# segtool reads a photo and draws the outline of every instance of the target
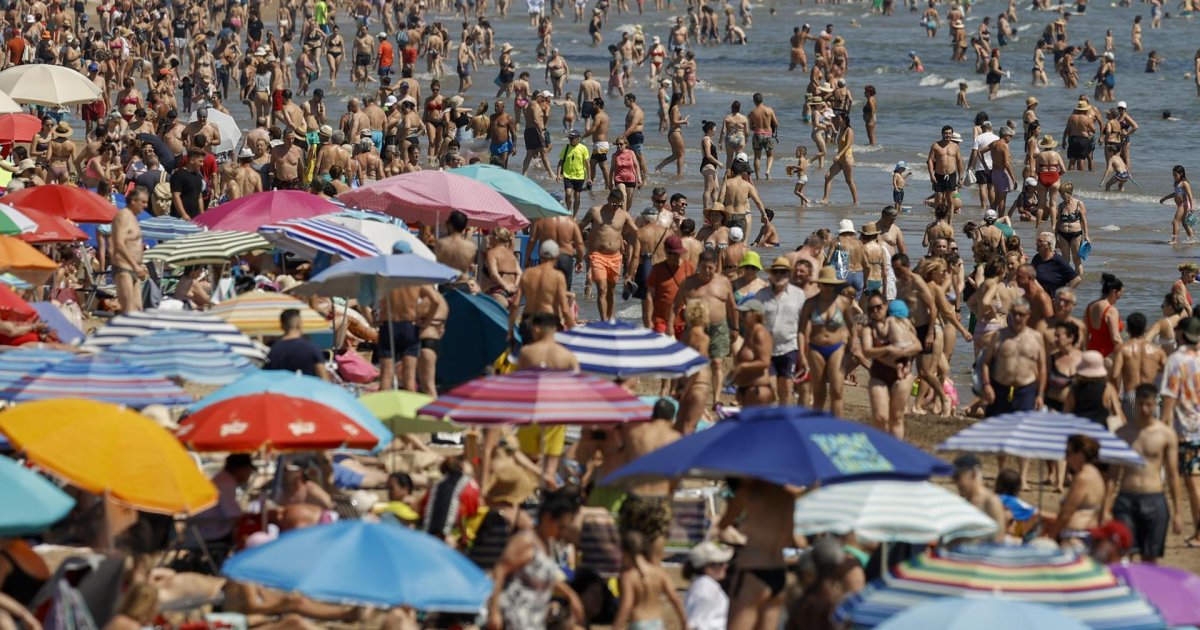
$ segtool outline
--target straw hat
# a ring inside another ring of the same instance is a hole
[[[834,91],[831,85],[827,82],[824,82],[819,85],[817,89],[821,92],[830,93]]]
[[[1084,378],[1103,378],[1107,377],[1107,371],[1104,365],[1104,358],[1099,352],[1092,350],[1083,352],[1076,374]]]
[[[709,209],[714,212],[727,213],[725,206],[722,202],[718,201],[714,201],[713,206]]]
[[[824,105],[824,99],[820,96],[812,96],[809,100],[810,105]]]
[[[880,233],[875,222],[870,222],[865,224],[861,230],[861,234],[864,236],[876,236]]]
[[[820,284],[837,285],[842,285],[846,282],[837,278],[836,271],[832,266],[823,266],[820,270],[816,282]]]
[[[1028,96],[1025,102],[1027,106],[1030,106],[1038,104],[1039,102],[1037,98],[1033,96]]]
[[[73,130],[69,124],[64,121],[60,121],[56,126],[54,130],[54,137],[59,138],[70,138],[73,134]]]
[[[832,44],[835,45],[843,45],[845,42],[844,38],[840,36],[835,36],[833,39]]]
[[[1056,140],[1050,135],[1046,133],[1043,137],[1039,143],[1039,147],[1043,149],[1051,149],[1056,148],[1058,144]]]
[[[1074,111],[1088,112],[1092,111],[1090,105],[1084,100],[1080,99],[1074,109]]]
[[[844,219],[839,222],[838,234],[847,234],[845,233],[854,234],[857,232],[855,228],[852,220],[848,219]]]
[[[769,268],[771,270],[781,270],[792,271],[793,265],[790,259],[785,256],[778,256],[771,264]]]
[[[525,502],[533,493],[536,489],[536,483],[529,475],[515,465],[505,465],[494,471],[491,477],[491,482],[485,494],[485,500],[489,503],[495,504],[502,503],[518,506]]]
[[[513,50],[513,46],[509,43],[504,43],[501,47],[501,52],[508,52]]]

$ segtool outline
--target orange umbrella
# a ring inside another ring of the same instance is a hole
[[[10,236],[0,236],[0,273],[8,272],[27,282],[37,285],[44,283],[57,268],[58,264],[32,246]]]
[[[108,494],[120,501],[141,510],[167,514],[195,514],[215,504],[218,498],[217,490],[174,436],[149,418],[122,406],[80,399],[56,399],[21,404],[0,413],[0,431],[35,464],[85,490],[97,494]]]

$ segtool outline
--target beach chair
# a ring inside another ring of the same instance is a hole
[[[686,555],[691,548],[704,541],[707,534],[718,517],[718,501],[720,489],[717,485],[708,487],[680,489],[675,492],[672,498],[672,519],[665,549],[668,558]]]

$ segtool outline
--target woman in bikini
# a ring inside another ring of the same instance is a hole
[[[913,379],[910,359],[920,353],[921,346],[908,316],[907,304],[899,300],[888,303],[883,295],[875,292],[869,294],[867,305],[868,324],[861,329],[858,360],[869,367],[868,395],[871,409],[872,422],[876,427],[902,439],[904,435],[904,418]]]
[[[706,120],[702,122],[703,136],[701,140],[701,151],[702,159],[701,172],[704,182],[704,189],[702,197],[703,208],[711,208],[716,199],[718,190],[718,179],[717,172],[722,166],[717,151],[715,138],[716,122]]]
[[[711,369],[701,369],[694,374],[681,380],[681,385],[678,397],[680,404],[676,419],[676,429],[686,435],[694,432],[699,421],[707,413],[708,404],[711,399]],[[706,332],[707,320],[707,308],[702,300],[694,299],[688,301],[684,308],[683,317],[686,323],[686,329],[681,338],[684,343],[698,352],[707,359],[710,339]]]
[[[656,166],[655,171],[659,172],[668,165],[675,161],[678,176],[682,178],[684,163],[685,141],[681,127],[688,125],[688,117],[681,115],[681,105],[682,97],[678,94],[673,94],[671,99],[667,114],[670,130],[668,136],[668,141],[671,148],[671,154]]]
[[[36,161],[39,165],[45,165],[49,162],[51,143],[54,137],[55,120],[47,116],[42,118],[42,126],[40,131],[34,136],[30,153],[30,157]]]
[[[736,401],[741,407],[761,406],[774,404],[776,398],[773,383],[774,379],[770,373],[771,359],[770,332],[763,326],[764,316],[762,303],[756,300],[749,300],[740,308],[743,342],[733,358],[733,365],[729,377],[736,390]]]
[[[425,99],[422,119],[425,124],[427,136],[429,140],[428,147],[428,159],[430,164],[434,164],[445,139],[445,132],[447,125],[445,108],[446,104],[445,98],[440,92],[440,81],[433,79],[430,84],[431,95]]]
[[[1080,547],[1088,537],[1088,530],[1099,526],[1105,498],[1105,480],[1096,465],[1099,460],[1100,443],[1087,436],[1075,434],[1068,437],[1066,449],[1066,465],[1073,475],[1071,484],[1057,514],[1044,516],[1045,536],[1057,540],[1065,547]]]
[[[1083,275],[1083,262],[1079,250],[1083,242],[1089,240],[1087,215],[1085,206],[1083,202],[1073,197],[1074,185],[1070,182],[1064,182],[1058,187],[1063,200],[1058,206],[1057,211],[1053,216],[1051,229],[1056,235],[1057,249],[1064,258],[1073,262],[1076,272]]]
[[[334,25],[331,32],[326,42],[326,60],[330,75],[330,85],[331,89],[335,87],[342,60],[344,53],[345,42],[339,31],[338,27]]]
[[[817,296],[806,301],[800,316],[800,331],[798,342],[802,351],[798,359],[799,374],[809,373],[813,389],[813,409],[824,409],[828,398],[830,411],[837,416],[843,415],[843,388],[844,374],[842,365],[847,343],[851,341],[855,325],[851,314],[854,291],[849,288],[849,297],[841,292],[846,286],[845,281],[837,279],[833,266],[821,267],[816,282],[821,290]]]
[[[1103,273],[1101,279],[1102,297],[1088,305],[1084,312],[1085,336],[1084,349],[1097,351],[1107,358],[1121,343],[1121,333],[1123,326],[1119,313],[1115,305],[1123,294],[1123,284],[1121,280],[1109,273]]]
[[[504,227],[493,229],[488,238],[489,247],[484,255],[486,273],[479,278],[482,291],[494,299],[503,307],[508,308],[512,297],[515,293],[520,279],[520,269],[512,247],[513,239],[511,232]]]
[[[837,115],[834,128],[837,129],[837,152],[832,159],[832,164],[825,176],[824,194],[821,203],[828,203],[833,181],[839,173],[843,175],[851,195],[853,205],[857,205],[858,201],[857,190],[853,175],[855,162],[853,153],[854,149],[854,133],[850,123],[850,118],[848,114]]]
[[[926,226],[922,241],[922,245],[927,248],[927,254],[932,255],[933,251],[932,249],[934,241],[938,239],[943,239],[948,243],[953,242],[954,238],[953,227],[950,222],[950,208],[946,206],[942,205],[934,208],[935,216],[935,220]]]
[[[930,412],[941,416],[953,413],[953,404],[944,390],[944,384],[949,378],[949,354],[945,349],[953,344],[955,331],[967,341],[973,341],[973,336],[961,322],[956,309],[948,300],[946,288],[952,279],[947,262],[942,258],[932,258],[922,262],[917,271],[929,287],[937,312],[930,312],[930,323],[934,330],[934,339],[931,353],[920,354],[918,362],[918,375],[922,382],[923,393],[914,406],[914,413]],[[933,408],[922,408],[922,403],[934,402]]]
[[[1039,187],[1038,191],[1041,202],[1042,214],[1049,216],[1060,187],[1059,180],[1066,167],[1061,154],[1054,150],[1058,145],[1057,141],[1050,135],[1044,135],[1039,143],[1040,150],[1034,160],[1034,166]]]
[[[1025,158],[1023,164],[1022,179],[1033,177],[1036,172],[1036,157],[1040,152],[1041,129],[1040,122],[1035,119],[1027,124],[1024,143],[1025,147]]]
[[[123,181],[123,171],[117,156],[117,150],[115,144],[104,144],[100,150],[100,154],[87,161],[84,171],[81,175],[80,182],[83,187],[96,190],[102,180],[111,183]]]
[[[1160,205],[1169,199],[1173,199],[1176,205],[1176,210],[1172,220],[1172,237],[1168,244],[1176,244],[1181,226],[1190,240],[1196,238],[1190,220],[1194,206],[1194,200],[1192,190],[1186,176],[1186,169],[1181,165],[1175,165],[1172,170],[1174,184],[1172,192],[1164,196],[1159,201]]]
[[[1046,393],[1044,399],[1048,408],[1055,411],[1062,411],[1067,394],[1070,388],[1082,355],[1079,345],[1079,338],[1082,332],[1073,321],[1059,321],[1054,325],[1050,353],[1047,358],[1048,364]],[[1058,461],[1048,461],[1048,475],[1053,482],[1055,492],[1060,494],[1063,490],[1064,475],[1065,469]]]

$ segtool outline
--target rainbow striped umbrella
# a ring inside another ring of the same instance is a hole
[[[651,407],[618,385],[598,377],[564,371],[526,370],[503,375],[482,377],[455,388],[419,410],[418,414],[448,419],[467,425],[521,424],[613,424],[650,419]]]
[[[254,336],[277,336],[283,334],[280,322],[280,314],[286,309],[297,309],[301,312],[303,330],[307,333],[330,329],[330,323],[319,313],[297,298],[285,294],[259,291],[246,293],[212,308],[209,313],[233,325],[244,334]]]
[[[1138,593],[1120,582],[1108,568],[1086,556],[1055,547],[974,544],[928,552],[894,567],[879,580],[841,605],[835,616],[841,621],[850,620],[852,628],[874,628],[893,616],[924,602],[945,597],[988,595],[1049,605],[1095,629],[1136,629],[1165,628],[1166,624],[1157,610]]]
[[[0,390],[0,399],[15,402],[65,398],[83,398],[138,408],[153,404],[178,405],[192,403],[192,398],[170,380],[146,368],[107,356],[79,355],[52,363],[28,374]]]
[[[257,231],[276,247],[311,261],[320,253],[350,259],[379,255],[383,253],[372,241],[362,234],[333,222],[317,219],[293,219],[265,225]]]

